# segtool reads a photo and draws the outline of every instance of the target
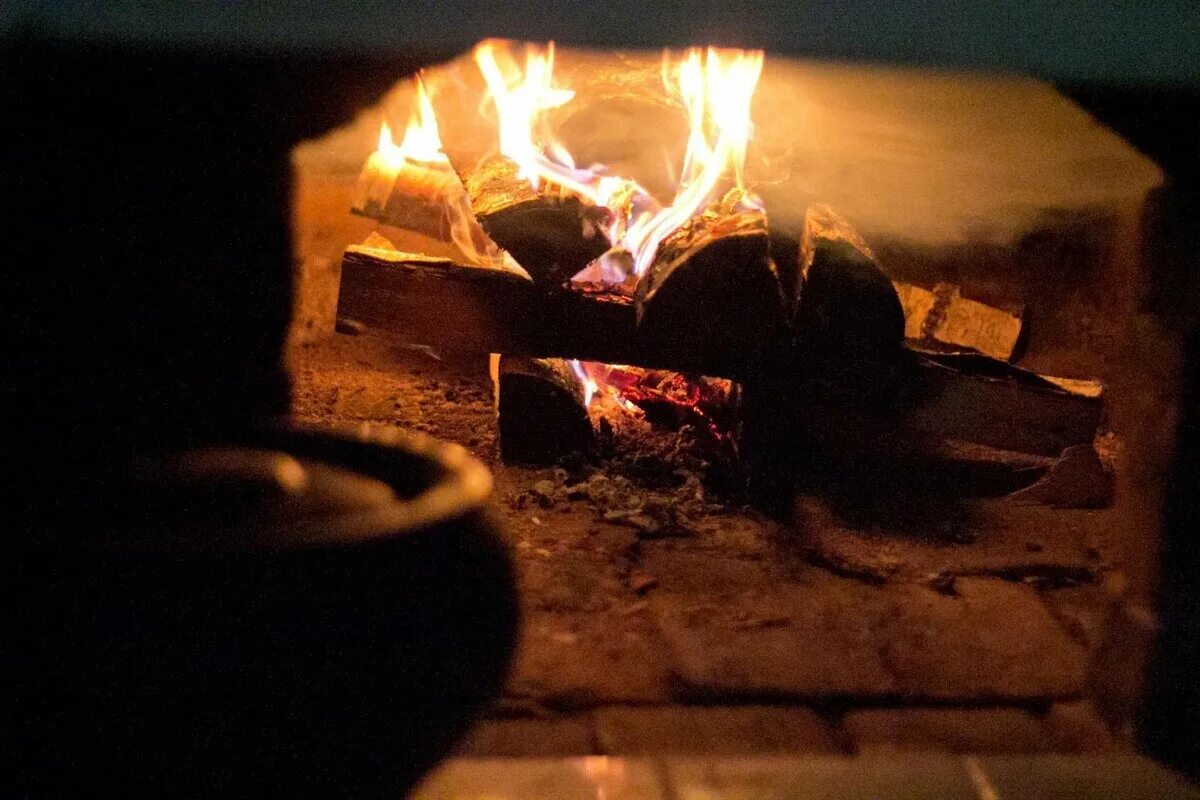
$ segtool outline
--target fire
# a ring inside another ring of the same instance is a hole
[[[488,238],[471,212],[469,199],[442,146],[439,128],[432,103],[423,81],[419,76],[414,79],[415,101],[402,141],[397,145],[387,120],[382,121],[376,150],[369,156],[360,176],[357,191],[356,210],[379,220],[416,230],[453,243],[461,253],[465,263],[527,275],[511,257]],[[414,201],[407,214],[392,204],[397,197]]]
[[[391,129],[386,120],[382,122],[376,151],[383,166],[393,170],[399,170],[408,162],[442,163],[449,164],[448,158],[442,151],[442,144],[435,114],[423,81],[418,76],[415,80],[416,92],[416,106],[408,123],[402,142],[398,145],[394,142]]]
[[[520,175],[535,188],[546,182],[615,212],[607,234],[616,251],[631,254],[632,276],[612,267],[623,260],[607,255],[585,273],[614,283],[619,278],[636,278],[647,271],[662,241],[729,188],[737,189],[746,206],[757,207],[757,202],[746,188],[744,172],[747,146],[753,131],[749,107],[763,67],[763,51],[691,48],[678,60],[664,52],[662,76],[668,93],[680,102],[689,119],[689,138],[675,197],[668,207],[655,202],[635,181],[603,173],[602,167],[578,168],[568,150],[555,138],[546,113],[573,100],[575,91],[555,84],[553,74],[555,49],[552,41],[544,49],[528,46],[523,67],[496,41],[486,41],[473,54],[499,118],[499,151],[516,163]]]
[[[573,90],[555,84],[553,73],[555,54],[553,41],[544,50],[531,46],[526,48],[523,69],[500,43],[488,40],[477,47],[473,57],[487,85],[488,97],[495,107],[499,126],[499,151],[517,165],[519,175],[536,188],[547,183],[615,212],[606,233],[614,248],[578,275],[577,279],[627,285],[648,271],[662,242],[708,205],[732,189],[743,208],[761,207],[745,184],[746,151],[753,132],[750,105],[762,71],[764,56],[762,51],[691,48],[678,58],[665,51],[662,68],[663,86],[688,114],[689,132],[685,155],[673,201],[665,206],[655,201],[633,180],[605,174],[600,166],[580,170],[565,146],[553,136],[547,112],[560,108],[576,97]],[[601,393],[612,394],[605,372],[574,361],[567,362],[582,385],[587,405]]]
[[[549,42],[544,50],[527,45],[523,69],[496,41],[485,41],[475,49],[474,59],[487,85],[488,97],[496,109],[499,127],[499,152],[517,164],[518,174],[537,189],[544,182],[586,199],[595,205],[616,211],[633,206],[635,198],[649,198],[634,181],[604,174],[601,168],[578,168],[566,147],[554,136],[546,112],[559,108],[574,99],[575,91],[554,85],[553,73],[555,54],[554,42]],[[606,233],[611,241],[616,241],[624,229],[623,216],[615,215],[613,225]]]
[[[746,152],[753,132],[750,109],[765,59],[762,51],[692,48],[680,54],[663,53],[662,77],[667,96],[681,107],[690,123],[685,154],[673,199],[665,205],[651,196],[634,180],[606,173],[603,166],[578,167],[569,150],[555,137],[550,113],[575,100],[575,91],[554,81],[555,45],[526,45],[521,58],[515,57],[508,43],[491,39],[478,45],[472,56],[488,90],[482,102],[493,105],[498,123],[498,151],[515,164],[519,175],[534,188],[545,187],[577,196],[612,213],[605,233],[613,248],[576,277],[629,287],[649,270],[663,241],[718,199],[733,200],[744,209],[762,208],[745,183]],[[399,180],[414,195],[440,204],[451,238],[471,263],[520,271],[511,258],[485,236],[470,211],[468,199],[444,152],[434,111],[423,81],[416,79],[416,102],[401,143],[397,144],[386,121],[381,125],[378,146],[364,170],[362,194],[380,209]],[[589,404],[600,395],[616,395],[606,370],[570,361]]]
[[[742,194],[742,203],[758,208],[757,200],[750,195],[744,183],[745,152],[753,130],[750,114],[750,104],[761,73],[764,56],[762,51],[724,50],[709,48],[703,57],[699,48],[692,48],[679,63],[673,65],[668,54],[664,55],[663,78],[668,90],[680,98],[689,118],[689,137],[679,183],[672,204],[653,215],[644,214],[630,225],[622,244],[633,255],[635,276],[644,274],[652,262],[660,243],[727,188],[734,188]],[[732,186],[722,179],[732,175]]]

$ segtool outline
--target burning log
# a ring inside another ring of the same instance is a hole
[[[800,339],[802,355],[826,360],[878,356],[895,353],[903,340],[905,324],[904,312],[892,282],[880,269],[870,249],[850,224],[826,205],[814,205],[807,209],[804,232],[800,247],[801,274],[795,289],[796,308],[794,326]]]
[[[732,190],[723,201],[696,215],[662,241],[648,270],[637,283],[636,294],[639,336],[690,362],[703,361],[707,354],[728,350],[731,343],[745,343],[747,355],[757,353],[785,335],[787,328],[785,305],[776,271],[770,256],[766,217],[760,210],[746,211],[733,208],[741,194]]]
[[[561,284],[611,247],[601,228],[609,216],[608,210],[587,204],[574,196],[560,195],[544,182],[540,190],[533,189],[528,180],[519,176],[517,165],[507,157],[495,156],[484,161],[473,171],[463,177],[473,214],[489,237],[506,251],[539,283]]]
[[[551,358],[526,358],[501,355],[496,357],[493,378],[496,385],[498,424],[501,457],[505,462],[538,465],[552,464],[572,455],[590,453],[595,447],[595,434],[588,414],[584,388],[564,360]]]
[[[751,341],[716,341],[707,352],[677,352],[666,342],[655,340],[638,328],[634,303],[626,296],[604,292],[587,292],[555,285],[542,285],[505,271],[462,266],[448,260],[352,245],[344,252],[337,317],[362,323],[373,331],[406,344],[426,345],[448,352],[481,353],[495,352],[534,357],[563,357],[614,364],[626,364],[737,378],[742,365],[754,362],[763,343]]]
[[[351,209],[352,213],[370,218],[389,225],[421,233],[443,241],[451,240],[451,218],[446,205],[463,191],[457,176],[448,164],[407,161],[401,164],[388,164],[377,151],[369,158],[360,175]]]

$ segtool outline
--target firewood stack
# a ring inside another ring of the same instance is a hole
[[[1068,446],[1091,442],[1101,417],[1101,399],[1094,387],[1061,385],[986,354],[1014,349],[1021,325],[996,326],[993,320],[1017,318],[940,288],[941,295],[977,306],[989,335],[970,339],[971,324],[958,324],[948,344],[928,305],[901,302],[929,290],[890,281],[853,227],[827,206],[810,207],[798,246],[796,276],[787,287],[769,253],[766,215],[716,205],[704,210],[661,245],[649,271],[631,288],[600,290],[570,284],[569,276],[601,251],[606,239],[590,223],[601,219],[602,210],[528,191],[500,190],[494,163],[477,179],[464,180],[484,227],[519,251],[532,280],[497,271],[351,246],[344,256],[339,313],[382,335],[443,350],[504,353],[496,376],[502,457],[512,461],[546,463],[592,449],[594,437],[583,388],[564,359],[580,359],[735,379],[744,384],[740,430],[743,455],[765,475],[784,475],[801,465],[796,456],[811,447],[866,453],[882,448],[929,449],[941,440],[964,440],[1007,450],[1056,455]],[[925,314],[911,337],[915,313]]]

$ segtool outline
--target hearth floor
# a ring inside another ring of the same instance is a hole
[[[880,753],[899,749],[979,753],[1084,752],[1120,748],[1084,697],[1088,651],[1095,646],[1107,599],[1102,578],[1111,558],[1105,536],[1106,512],[1017,507],[996,499],[972,501],[971,512],[981,529],[972,543],[912,542],[877,532],[846,545],[864,571],[816,559],[792,527],[755,511],[716,502],[688,519],[686,535],[666,536],[605,517],[604,491],[643,493],[648,504],[678,501],[679,491],[638,485],[635,465],[582,473],[505,466],[497,460],[492,390],[485,360],[449,362],[367,336],[337,335],[327,342],[293,348],[294,416],[321,424],[371,423],[417,429],[462,444],[490,465],[496,476],[495,505],[516,564],[523,616],[520,644],[504,697],[461,745],[466,756],[616,756]]]
[[[604,757],[548,759],[452,759],[441,766],[412,794],[413,800],[511,800],[541,799],[577,800],[779,800],[801,798],[836,800],[935,798],[942,800],[1000,800],[1010,798],[1040,798],[1044,800],[1139,800],[1150,797],[1171,800],[1199,798],[1200,793],[1180,777],[1146,759],[1132,755],[950,756],[907,754],[903,756],[867,756],[853,757],[801,756],[768,758],[630,759]]]

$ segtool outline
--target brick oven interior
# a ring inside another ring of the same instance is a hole
[[[444,254],[425,237],[349,213],[358,176],[384,112],[412,101],[406,82],[347,126],[294,150],[293,230],[298,292],[289,350],[295,419],[323,425],[383,425],[414,429],[461,444],[494,470],[496,511],[516,566],[522,618],[517,655],[502,696],[459,749],[469,756],[690,755],[936,751],[983,753],[1107,753],[1129,747],[1131,687],[1118,676],[1138,658],[1113,644],[1134,639],[1115,612],[1143,595],[1156,522],[1145,510],[1163,468],[1146,415],[1168,413],[1173,403],[1173,349],[1138,310],[1144,273],[1143,232],[1164,176],[1152,162],[1050,85],[1036,80],[767,58],[762,115],[799,103],[788,123],[759,125],[786,181],[763,192],[783,207],[771,224],[794,228],[805,202],[828,202],[857,226],[889,278],[927,289],[949,281],[967,298],[1022,312],[1025,326],[1017,365],[1045,374],[1104,381],[1104,417],[1088,450],[1089,466],[1076,469],[1056,454],[1038,456],[964,443],[930,471],[859,450],[832,480],[841,492],[799,487],[780,508],[763,509],[697,455],[688,433],[644,425],[618,429],[602,454],[539,468],[500,459],[494,391],[486,352],[454,352],[336,315],[343,249],[381,233],[403,250]],[[1048,493],[1014,493],[1048,468],[1065,481]]]

